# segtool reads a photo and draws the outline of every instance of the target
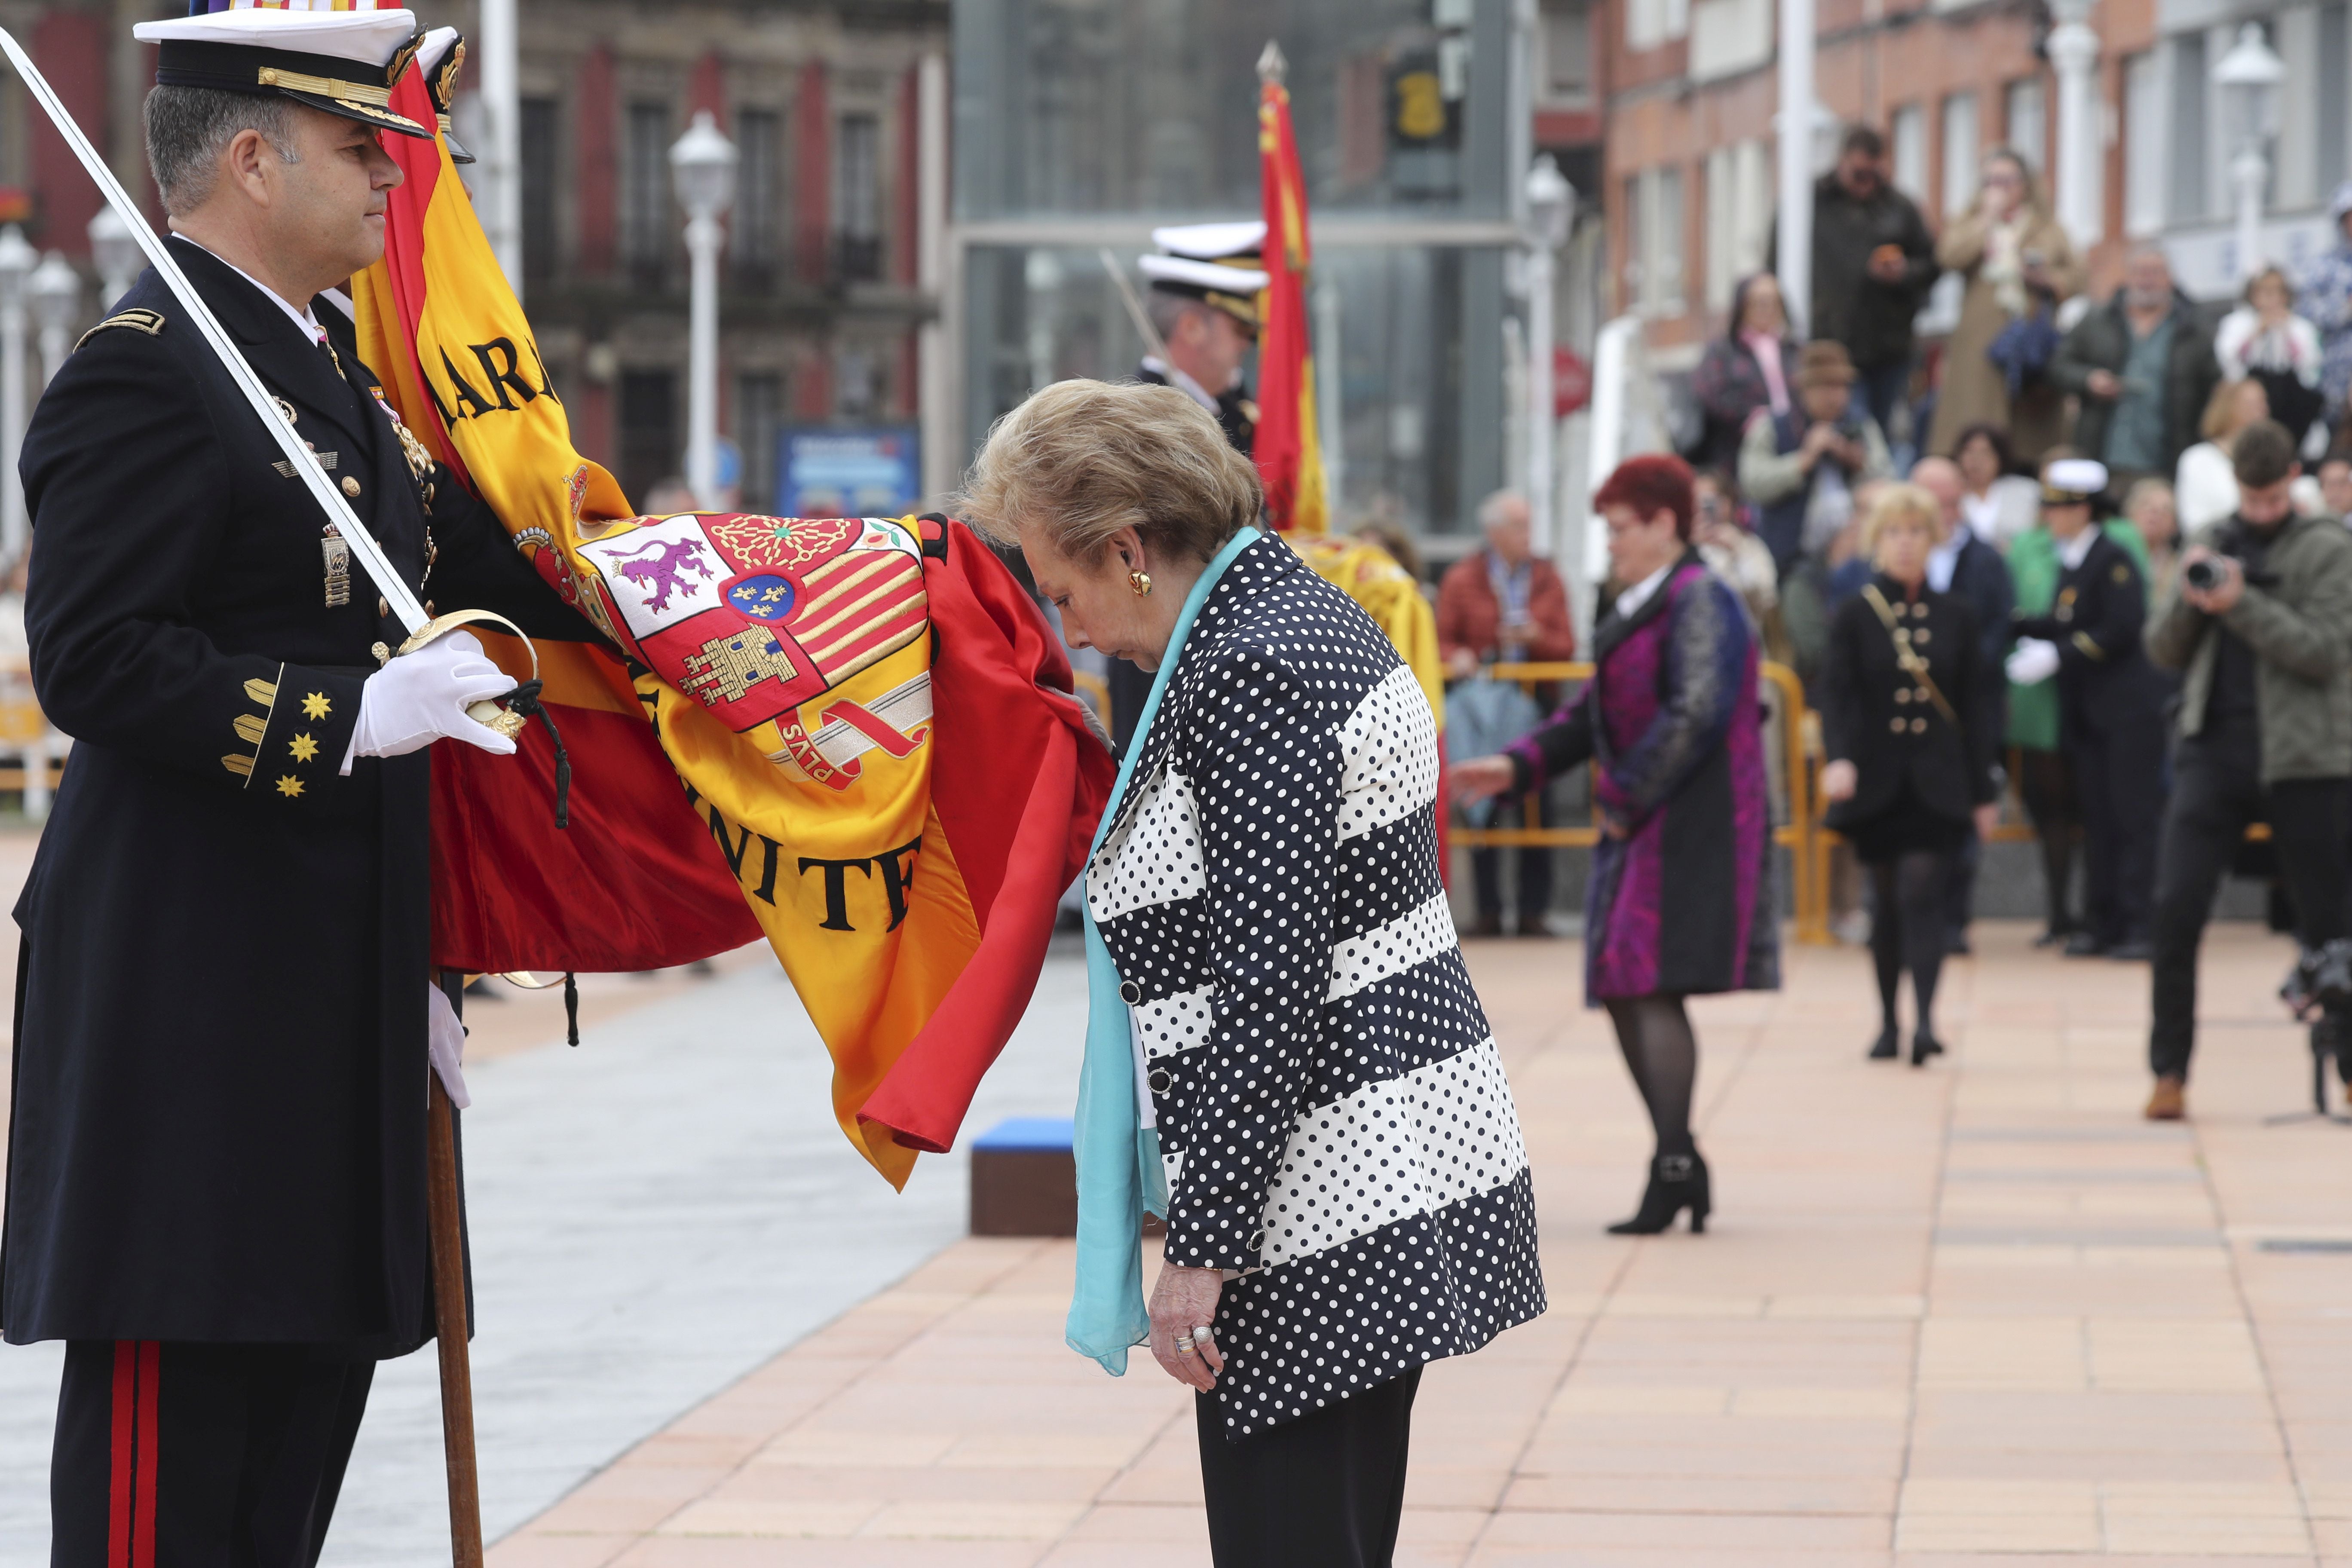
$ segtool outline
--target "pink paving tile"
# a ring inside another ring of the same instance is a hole
[[[688,1538],[653,1537],[641,1542],[614,1562],[614,1568],[1032,1568],[1046,1548],[1044,1543],[1030,1542],[846,1541],[702,1537]]]
[[[517,1532],[488,1547],[485,1555],[486,1568],[604,1568],[636,1542],[635,1534],[545,1534]]]

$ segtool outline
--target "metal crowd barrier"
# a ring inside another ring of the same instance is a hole
[[[1822,839],[1835,837],[1820,826],[1815,778],[1818,730],[1797,674],[1786,666],[1768,661],[1759,666],[1759,679],[1778,689],[1777,721],[1788,820],[1773,827],[1773,841],[1790,851],[1796,940],[1811,944],[1828,944],[1828,852]],[[1506,828],[1450,827],[1453,842],[1474,847],[1541,846],[1591,847],[1599,841],[1599,830],[1593,825],[1544,826],[1539,795],[1527,800],[1529,826]],[[1595,668],[1588,661],[1494,663],[1481,673],[1530,689],[1538,684],[1588,681]]]

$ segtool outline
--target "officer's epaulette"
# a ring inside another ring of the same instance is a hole
[[[152,336],[159,336],[164,327],[166,319],[160,311],[141,308],[124,310],[102,321],[81,336],[73,346],[77,351],[97,333],[111,328],[131,328]]]

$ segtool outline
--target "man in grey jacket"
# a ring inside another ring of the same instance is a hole
[[[2158,1081],[2146,1110],[2151,1120],[2179,1119],[2194,1034],[2197,952],[2216,889],[2250,823],[2266,821],[2296,909],[2297,936],[2307,952],[2345,935],[2347,842],[2352,840],[2352,533],[2332,520],[2296,516],[2288,493],[2299,471],[2292,436],[2269,420],[2241,432],[2232,457],[2242,500],[2236,516],[2198,531],[2185,553],[2176,595],[2159,609],[2146,639],[2155,663],[2185,673],[2172,792],[2160,840],[2155,917],[2150,1065]]]

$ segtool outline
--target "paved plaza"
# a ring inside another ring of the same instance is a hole
[[[2305,1050],[2269,998],[2287,950],[2251,926],[2221,927],[2207,950],[2206,1025],[2188,1126],[2141,1122],[2146,971],[2031,952],[2024,925],[1989,924],[1945,987],[1949,1058],[1925,1071],[1861,1059],[1875,1020],[1864,953],[1795,949],[1785,993],[1703,1002],[1700,1134],[1718,1187],[1709,1234],[1633,1241],[1601,1234],[1638,1195],[1647,1130],[1603,1019],[1580,1008],[1575,942],[1473,943],[1470,957],[1512,1073],[1535,1163],[1552,1310],[1473,1358],[1433,1366],[1422,1387],[1402,1564],[2031,1564],[2089,1559],[2143,1564],[2352,1562],[2352,1126],[2265,1121],[2306,1102]],[[1061,1345],[1071,1258],[1066,1243],[961,1239],[962,1157],[927,1161],[901,1196],[856,1163],[828,1119],[823,1056],[772,960],[747,952],[707,979],[592,980],[582,1049],[566,1051],[551,996],[476,1007],[476,1108],[467,1121],[481,1324],[475,1348],[493,1568],[1206,1564],[1188,1398],[1142,1356],[1116,1381]],[[431,1355],[387,1366],[326,1559],[333,1565],[446,1562]],[[0,1566],[45,1563],[44,1458],[57,1357],[47,1348],[0,1351]],[[973,1119],[1067,1110],[1084,1000],[1076,957],[1061,952]]]

